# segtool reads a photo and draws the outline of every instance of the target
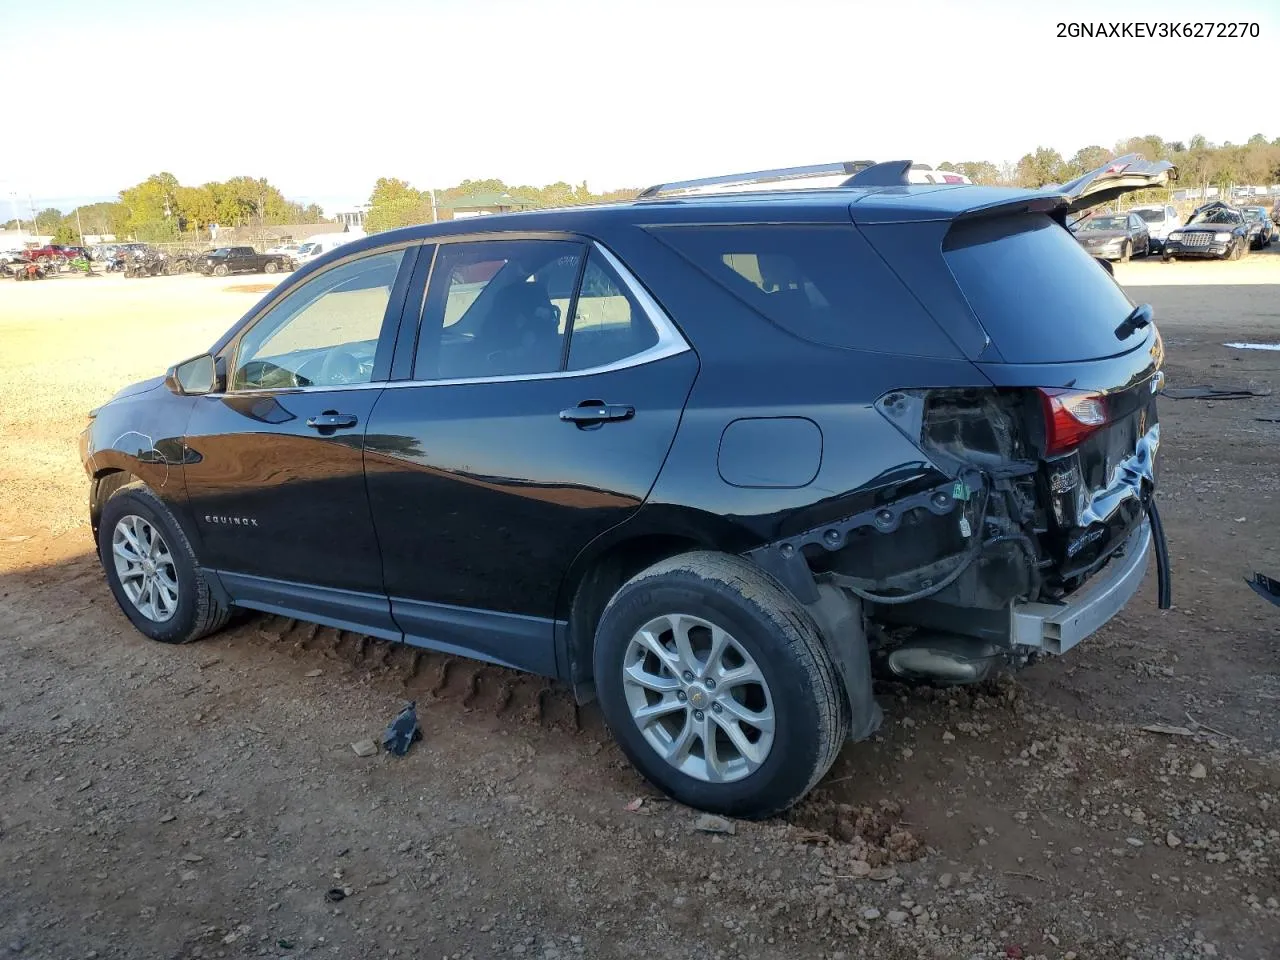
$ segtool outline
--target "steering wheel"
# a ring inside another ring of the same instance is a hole
[[[341,348],[334,348],[325,356],[318,379],[320,383],[327,385],[342,385],[357,382],[360,375],[360,363],[357,357],[348,351]]]

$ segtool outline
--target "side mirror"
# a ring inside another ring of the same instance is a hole
[[[165,384],[173,393],[180,395],[198,395],[225,391],[225,369],[209,354],[203,354],[172,366],[166,373]]]

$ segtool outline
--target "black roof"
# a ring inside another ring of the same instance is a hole
[[[707,194],[525,211],[413,226],[374,235],[346,246],[348,252],[402,241],[482,233],[563,231],[592,235],[595,229],[631,224],[647,225],[714,222],[856,222],[862,224],[954,219],[960,215],[1018,209],[1051,212],[1066,209],[1066,197],[1054,191],[968,185],[925,184],[874,188],[844,188]]]

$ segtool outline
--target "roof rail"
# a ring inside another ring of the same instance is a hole
[[[854,178],[864,170],[876,168],[874,161],[845,161],[840,162],[764,170],[697,179],[656,184],[645,189],[637,196],[641,199],[654,199],[667,195],[709,187],[747,185],[813,177],[842,175]],[[850,180],[839,185],[844,186],[850,185]]]

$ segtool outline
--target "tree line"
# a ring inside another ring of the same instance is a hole
[[[303,205],[287,200],[279,189],[264,178],[241,176],[197,186],[182,185],[172,173],[161,172],[119,192],[119,200],[84,205],[65,213],[51,206],[35,214],[35,234],[52,234],[56,243],[78,243],[81,232],[92,235],[110,234],[151,242],[176,240],[184,234],[206,230],[213,223],[224,227],[323,222],[323,210],[316,204]],[[12,219],[5,227],[15,229],[20,221]],[[30,218],[22,218],[28,226]]]
[[[242,176],[198,186],[184,186],[171,174],[163,171],[119,192],[119,200],[84,205],[67,213],[48,207],[35,215],[36,234],[53,234],[55,242],[76,243],[80,233],[131,236],[144,241],[172,240],[215,223],[223,227],[323,222],[323,211],[315,203],[306,206],[290,201],[267,179]],[[1037,187],[1065,182],[1122,154],[1138,152],[1150,160],[1168,159],[1177,165],[1181,187],[1217,186],[1222,189],[1234,184],[1268,185],[1280,183],[1280,138],[1269,140],[1259,132],[1242,144],[1213,144],[1200,134],[1187,141],[1167,141],[1155,135],[1128,138],[1108,148],[1096,144],[1082,147],[1066,159],[1055,149],[1041,146],[1014,162],[1000,165],[984,160],[940,163],[937,169],[961,173],[979,184]],[[630,199],[638,194],[639,187],[593,193],[585,182],[577,185],[561,181],[544,186],[510,185],[499,179],[466,180],[441,190],[419,189],[403,179],[384,177],[375,181],[365,228],[370,233],[452,217],[452,208],[471,199],[493,199],[523,207],[555,207]],[[20,220],[10,220],[4,227],[15,229]]]
[[[639,188],[625,188],[594,194],[585,182],[575,186],[563,181],[540,187],[525,185],[510,186],[500,179],[465,180],[454,186],[438,190],[418,189],[405,180],[384,177],[377,180],[369,200],[370,209],[365,220],[365,231],[372,233],[438,220],[451,219],[453,206],[465,205],[468,200],[492,200],[518,207],[547,208],[631,199],[639,193]]]
[[[937,169],[959,173],[978,184],[1035,187],[1064,183],[1121,155],[1137,152],[1149,160],[1168,159],[1177,165],[1181,187],[1217,186],[1222,189],[1234,184],[1268,185],[1280,183],[1280,137],[1270,141],[1262,134],[1255,134],[1244,144],[1213,144],[1199,134],[1186,141],[1167,141],[1156,135],[1127,138],[1108,148],[1096,144],[1080,148],[1067,159],[1050,147],[1038,147],[1015,162],[998,165],[990,161],[942,162]],[[372,233],[451,217],[450,207],[469,198],[503,196],[522,206],[547,207],[631,199],[638,194],[639,188],[592,193],[585,183],[575,186],[562,181],[545,187],[509,186],[499,179],[469,180],[444,190],[421,190],[398,178],[379,178],[374,187],[365,229]]]

